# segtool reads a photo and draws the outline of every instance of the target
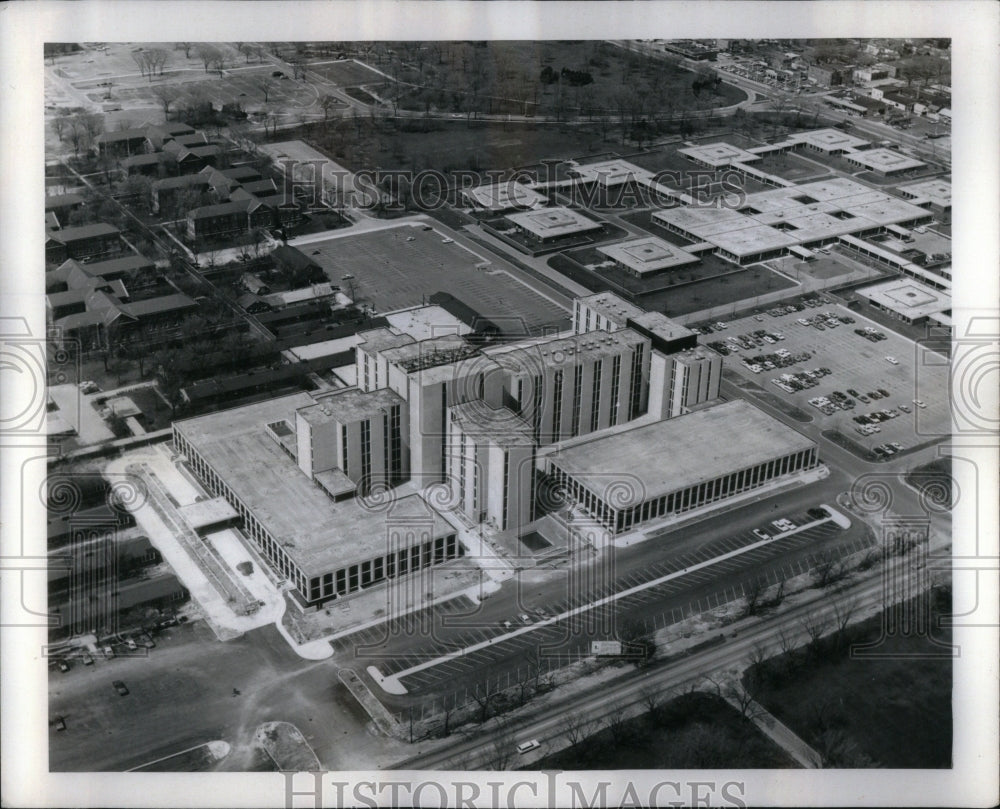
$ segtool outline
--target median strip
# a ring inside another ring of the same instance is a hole
[[[638,585],[620,591],[556,615],[453,652],[447,653],[413,666],[388,677],[383,675],[375,665],[368,668],[369,674],[386,693],[400,695],[408,692],[402,684],[401,679],[448,661],[467,656],[500,643],[610,603],[739,556],[800,532],[832,521],[842,528],[849,527],[851,521],[830,507],[823,505],[831,516],[804,524],[788,531],[773,535],[770,539],[761,540]]]

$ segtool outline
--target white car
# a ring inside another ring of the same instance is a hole
[[[767,533],[760,529],[753,529],[752,533],[760,540],[771,540],[771,535]]]
[[[442,244],[450,244],[454,242],[454,240],[450,238],[446,238],[442,239]]]
[[[899,362],[895,357],[891,356],[886,356],[885,358],[890,364],[897,365],[899,364]]]
[[[913,400],[913,403],[918,407],[922,409],[926,409],[926,404],[924,403],[920,400]]]
[[[540,747],[540,742],[537,740],[530,740],[517,744],[517,752],[522,755],[527,753]]]

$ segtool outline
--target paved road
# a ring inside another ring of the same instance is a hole
[[[570,711],[574,718],[597,723],[625,707],[632,716],[642,712],[644,696],[649,690],[680,692],[692,687],[705,687],[707,676],[715,672],[743,670],[756,647],[776,644],[780,635],[796,643],[803,643],[808,639],[803,620],[833,622],[839,609],[850,603],[856,613],[882,605],[885,588],[878,574],[843,589],[836,597],[828,593],[818,594],[816,601],[802,601],[766,621],[740,629],[737,636],[731,632],[723,643],[675,661],[656,666],[641,673],[627,672],[615,682],[605,683],[592,693],[572,696],[572,706],[557,701],[529,717],[510,721],[506,729],[515,742],[527,739],[536,739],[543,743],[539,749],[513,762],[512,766],[530,768],[534,761],[567,745],[565,723]],[[398,769],[436,770],[489,768],[496,754],[496,735],[490,731],[465,740],[458,738],[448,747],[422,751],[395,764]],[[890,561],[890,570],[905,569],[909,564],[909,559]]]

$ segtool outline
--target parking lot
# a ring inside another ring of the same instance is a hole
[[[865,450],[896,442],[907,450],[950,433],[949,379],[947,362],[905,338],[841,305],[825,303],[776,317],[763,313],[726,322],[727,328],[702,337],[702,342],[726,341],[732,350],[724,359],[724,365],[809,414],[823,431],[836,431]],[[794,356],[809,355],[809,359],[783,367],[751,369],[742,360],[771,354],[780,349]],[[785,339],[749,349],[735,347],[727,338],[762,331],[781,334]],[[857,416],[868,416],[884,409],[897,415],[874,423],[880,428],[869,435],[859,434]],[[814,379],[798,379],[806,387],[790,392],[777,383],[789,382],[787,375],[801,374],[821,369]],[[883,340],[873,341],[855,332],[869,328],[886,335]],[[810,400],[825,399],[832,401],[839,398],[847,407],[810,404]],[[855,320],[852,324],[825,317],[825,313]]]
[[[544,608],[518,607],[519,612],[501,620],[489,620],[492,604],[466,622],[456,606],[446,624],[420,636],[424,639],[395,655],[375,654],[371,660],[384,676],[403,674],[403,683],[411,694],[435,693],[461,705],[471,697],[474,682],[487,679],[498,688],[506,688],[528,675],[533,665],[551,672],[588,655],[590,640],[612,637],[628,624],[641,625],[644,633],[659,630],[699,613],[719,607],[744,597],[746,581],[758,577],[769,585],[808,571],[825,553],[836,559],[870,546],[871,540],[860,524],[844,530],[820,514],[792,509],[784,513],[774,512],[756,521],[757,533],[750,528],[699,544],[690,550],[614,575],[613,579],[587,587],[575,579],[551,588],[553,599],[545,601]],[[511,636],[516,631],[616,593],[645,584],[752,545],[758,546],[712,565],[651,586],[564,619]],[[810,526],[762,544],[762,537],[778,536],[772,520],[789,519],[795,527]],[[489,644],[475,651],[450,658],[443,657],[478,644]],[[407,674],[406,670],[442,657],[432,666]],[[360,634],[344,640],[371,642],[371,638]]]

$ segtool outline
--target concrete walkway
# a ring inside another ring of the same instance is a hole
[[[753,724],[801,766],[810,769],[818,769],[823,767],[823,760],[820,754],[755,700],[751,700],[747,705],[743,706],[732,695],[726,695],[726,699],[737,711],[744,712]]]

